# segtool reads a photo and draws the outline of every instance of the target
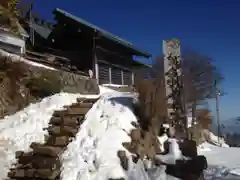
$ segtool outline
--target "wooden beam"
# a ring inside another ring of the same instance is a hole
[[[134,72],[132,72],[132,85],[133,85],[135,80],[134,76],[135,76]]]
[[[112,81],[112,71],[111,73],[112,69],[113,68],[109,67],[109,82],[111,85]]]
[[[124,73],[122,69],[121,71],[121,81],[123,86],[124,84],[124,74],[122,73]]]
[[[128,68],[124,67],[123,66],[110,63],[104,60],[98,60],[98,62],[103,62],[101,63],[107,64],[113,67],[119,68],[124,70],[132,72],[132,70]]]
[[[95,72],[95,77],[97,81],[98,85],[99,83],[99,67],[98,60],[96,55],[94,55],[94,64],[95,68],[94,66]]]

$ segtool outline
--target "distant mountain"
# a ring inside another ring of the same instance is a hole
[[[233,118],[226,120],[225,120],[220,124],[222,124],[221,129],[223,133],[224,131],[224,134],[229,133],[233,134],[234,133],[239,133],[240,135],[240,116],[238,117]]]
[[[236,118],[235,121],[239,121],[240,123],[240,116]]]

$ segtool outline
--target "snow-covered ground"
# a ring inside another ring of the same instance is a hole
[[[206,142],[206,143],[202,144],[201,148],[198,149],[199,154],[205,155],[206,156],[208,161],[209,167],[206,171],[205,174],[207,180],[214,179],[223,180],[240,179],[240,158],[239,156],[240,152],[240,148],[226,147],[220,147]]]
[[[200,155],[204,155],[206,156],[208,161],[209,167],[205,172],[205,176],[206,180],[216,179],[221,180],[229,180],[240,179],[240,157],[239,159],[238,155],[240,152],[240,148],[236,148],[230,147],[225,143],[224,139],[220,138],[218,140],[218,137],[211,132],[208,132],[209,138],[208,142],[206,142],[202,144],[198,147],[198,151]]]
[[[111,87],[115,87],[119,88],[124,87],[128,87],[128,85],[124,85],[112,84],[102,84],[102,86]]]
[[[12,164],[16,162],[15,156],[15,152],[20,150],[24,151],[28,151],[29,147],[32,142],[40,142],[38,143],[44,142],[44,138],[47,132],[42,129],[47,127],[50,119],[54,111],[63,109],[63,105],[70,105],[76,102],[77,98],[82,96],[78,94],[60,93],[44,99],[40,102],[35,104],[30,104],[29,106],[13,115],[7,116],[3,119],[0,119],[0,180],[6,178],[7,173]],[[99,97],[96,95],[89,95],[83,97],[94,98]]]
[[[141,160],[135,167],[131,161],[129,163],[129,171],[125,172],[120,165],[120,161],[117,155],[117,150],[125,150],[121,143],[130,141],[129,132],[134,128],[131,124],[132,121],[138,121],[131,110],[132,99],[136,96],[130,93],[121,93],[104,87],[100,87],[100,91],[101,97],[87,114],[84,122],[81,126],[76,138],[68,145],[67,149],[61,157],[63,164],[61,176],[63,180],[106,180],[109,178],[118,178],[125,177],[126,180],[156,180],[175,179],[165,176],[164,169],[153,170],[150,176],[145,172]],[[75,102],[81,95],[77,94],[60,93],[50,97],[43,99],[40,103],[32,104],[27,107],[23,110],[11,116],[6,117],[0,121],[0,180],[5,179],[8,170],[15,161],[15,152],[19,150],[28,151],[29,145],[33,142],[43,142],[47,132],[42,130],[47,126],[52,114],[55,110],[60,110],[65,105],[69,105]],[[238,156],[240,149],[236,148],[222,147],[216,147],[216,138],[212,133],[211,137],[213,141],[212,144],[204,143],[199,149],[199,153],[206,156],[210,167],[205,173],[207,179],[240,179],[240,176],[236,176],[240,171],[240,159]],[[87,98],[94,98],[99,97],[96,95],[92,95]],[[131,157],[128,151],[126,156]]]
[[[121,178],[126,176],[126,175],[121,166],[117,153],[118,150],[125,150],[121,143],[126,142],[130,142],[130,138],[128,135],[133,128],[130,122],[136,122],[137,120],[131,109],[131,104],[133,95],[129,93],[120,93],[111,91],[115,93],[105,93],[87,114],[84,122],[81,126],[76,138],[68,147],[62,157],[63,165],[62,178],[65,180],[81,179],[88,180],[103,180],[111,178]]]
[[[0,50],[0,55],[8,57],[13,61],[20,61],[25,63],[29,65],[43,68],[51,70],[56,70],[56,69],[49,66],[44,65],[42,64],[30,61],[20,56],[15,54],[9,53],[1,49]]]

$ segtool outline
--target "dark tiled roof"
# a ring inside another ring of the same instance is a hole
[[[32,28],[41,36],[46,39],[47,39],[50,34],[52,31],[51,29],[45,26],[38,24],[34,22],[32,24]]]
[[[60,13],[65,16],[74,20],[77,22],[82,24],[90,28],[99,32],[105,37],[130,49],[137,55],[146,57],[147,58],[151,57],[151,54],[148,53],[137,48],[133,46],[133,44],[129,42],[118,37],[117,36],[102,29],[97,26],[86,21],[67,12],[61,9],[58,9],[58,8],[54,10],[54,13]]]

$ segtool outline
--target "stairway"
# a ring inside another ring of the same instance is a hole
[[[90,110],[92,106],[98,99],[78,99],[77,103],[75,103],[70,106],[66,106],[64,110],[60,111],[55,111],[49,123],[49,127],[47,128],[49,135],[46,139],[44,144],[36,143],[32,143],[30,146],[32,150],[31,152],[21,152],[23,151],[16,152],[16,156],[17,162],[16,166],[9,171],[8,176],[9,179],[13,180],[37,180],[35,179],[44,180],[55,180],[60,179],[61,167],[60,155],[65,151],[67,146],[76,135],[80,126],[83,123],[85,114]]]

